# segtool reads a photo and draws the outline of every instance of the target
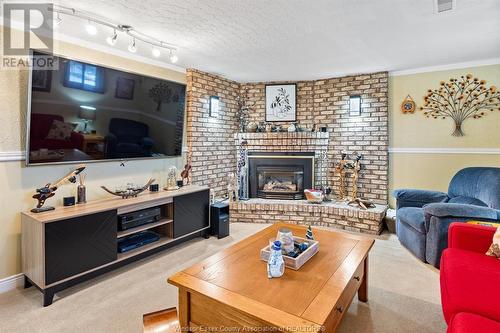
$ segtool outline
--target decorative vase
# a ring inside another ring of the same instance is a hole
[[[86,186],[84,185],[78,185],[77,188],[77,204],[81,204],[86,203]]]
[[[277,235],[277,241],[278,239],[281,243],[282,248],[285,253],[289,253],[293,251],[294,249],[294,242],[293,235],[291,231],[291,230],[284,228],[280,228]]]

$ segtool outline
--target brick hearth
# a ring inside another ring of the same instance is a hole
[[[236,222],[259,223],[266,223],[278,221],[282,221],[299,224],[333,227],[346,230],[374,234],[378,234],[382,231],[383,225],[383,219],[386,213],[387,205],[376,205],[376,207],[366,210],[350,206],[345,202],[333,201],[320,204],[310,204],[303,200],[280,200],[258,199],[251,199],[247,201],[234,202],[230,204],[230,222]]]

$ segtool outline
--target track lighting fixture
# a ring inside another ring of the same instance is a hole
[[[108,36],[106,39],[107,43],[112,46],[114,46],[116,44],[117,40],[117,33],[115,29],[114,32],[112,36]]]
[[[136,40],[134,37],[133,40],[132,45],[131,43],[128,47],[128,50],[132,53],[136,53],[137,49],[136,44]]]
[[[56,27],[62,22],[61,15],[65,15],[75,17],[86,21],[85,29],[89,35],[96,35],[98,32],[97,26],[104,26],[113,29],[113,34],[106,38],[106,42],[111,46],[115,46],[117,42],[118,33],[123,33],[127,35],[131,38],[131,43],[128,47],[128,50],[133,53],[137,52],[136,40],[149,45],[152,47],[151,51],[154,58],[159,58],[164,50],[168,51],[170,63],[175,63],[178,61],[178,57],[175,53],[178,48],[174,45],[142,33],[138,31],[130,25],[123,24],[119,24],[113,21],[94,14],[90,12],[77,10],[69,7],[52,4],[49,8],[56,16],[53,20],[53,26]]]
[[[89,35],[96,35],[97,33],[97,29],[95,25],[89,20],[85,27],[86,30]]]

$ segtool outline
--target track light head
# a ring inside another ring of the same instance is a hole
[[[97,34],[97,29],[95,25],[90,21],[89,20],[85,27],[86,30],[89,35],[93,35],[92,36]]]
[[[178,60],[178,56],[176,55],[175,54],[173,50],[170,50],[170,55],[169,60],[170,58],[171,63],[176,63]]]
[[[134,37],[133,40],[132,45],[131,43],[128,47],[128,49],[131,53],[135,53],[137,52],[136,41]]]
[[[116,30],[115,30],[112,36],[108,36],[106,39],[107,43],[112,46],[114,46],[116,44],[117,40],[117,35]]]
[[[153,47],[152,50],[152,55],[157,58],[160,57],[161,53],[161,51],[157,48]]]
[[[62,18],[61,20],[60,15],[58,12],[55,17],[53,17],[52,25],[54,29],[60,28],[59,27],[62,22]]]

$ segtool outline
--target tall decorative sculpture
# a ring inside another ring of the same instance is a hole
[[[243,93],[239,95],[236,99],[237,105],[238,107],[237,112],[239,123],[239,132],[242,133],[246,132],[247,129],[249,112],[251,108],[256,103],[250,103],[248,99],[248,93],[246,89],[245,89]]]
[[[441,119],[452,118],[455,124],[455,128],[452,135],[460,137],[465,135],[462,129],[462,123],[469,118],[478,119],[486,115],[486,111],[500,110],[500,93],[494,85],[486,89],[486,81],[475,78],[470,74],[460,77],[460,79],[451,78],[449,82],[441,81],[439,89],[429,89],[427,94],[424,98],[424,106],[419,108],[427,118]]]
[[[237,182],[238,194],[239,198],[244,199],[248,199],[248,158],[247,141],[242,139],[238,146],[238,155],[237,172],[236,177],[237,175]]]
[[[237,181],[236,177],[234,173],[229,173],[228,176],[228,182],[227,189],[229,202],[238,202],[239,200],[238,194]]]
[[[345,178],[345,174],[346,164],[349,162],[345,159],[347,158],[347,153],[343,150],[341,154],[341,159],[337,165],[335,166],[335,170],[338,175],[339,175],[339,179],[338,192],[339,192],[338,197],[339,200],[344,200],[346,196]]]
[[[361,162],[362,155],[357,153],[355,161],[353,161],[352,166],[352,197],[351,195],[352,200],[358,197],[358,187],[359,173],[361,169]]]

